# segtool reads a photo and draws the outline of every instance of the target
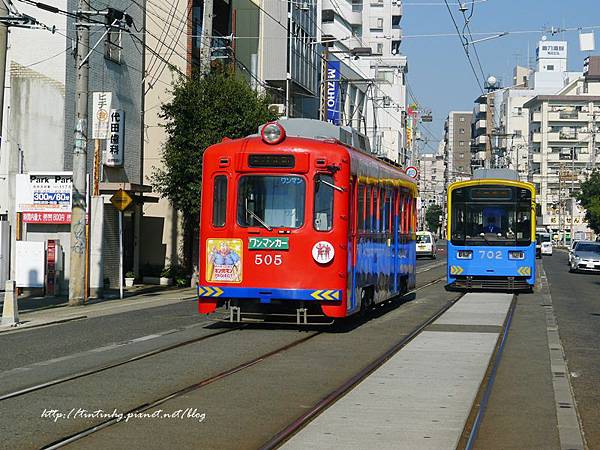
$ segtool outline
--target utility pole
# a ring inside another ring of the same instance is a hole
[[[4,102],[5,74],[6,68],[7,41],[8,39],[8,25],[4,23],[0,23],[0,137],[2,133]],[[8,9],[4,2],[0,0],[0,17],[7,17],[9,13]],[[4,140],[0,138],[0,146]]]
[[[321,81],[320,102],[320,121],[327,121],[327,93],[329,80],[328,69],[329,49],[326,45],[323,50],[322,59],[322,77]]]
[[[72,196],[70,274],[69,287],[69,306],[82,305],[85,297],[86,275],[85,271],[87,242],[86,229],[86,212],[87,200],[86,191],[87,157],[88,107],[89,58],[86,58],[89,51],[89,25],[85,22],[90,6],[90,0],[79,0],[79,17],[76,26],[76,45],[75,49],[76,75],[76,94],[75,125],[73,159],[73,192]]]
[[[202,74],[206,74],[210,71],[211,63],[211,52],[213,28],[213,0],[204,0],[204,5],[202,23],[202,36],[200,58],[200,66]]]
[[[575,202],[574,195],[574,180],[576,176],[575,168],[576,148],[577,147],[573,146],[572,151],[572,159],[571,182],[571,190],[570,195],[571,205],[570,238],[570,242],[573,242],[574,236],[574,215],[575,211],[574,200]]]

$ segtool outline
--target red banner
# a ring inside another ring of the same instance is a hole
[[[24,223],[35,223],[58,224],[71,224],[71,213],[63,212],[22,212],[22,219]]]

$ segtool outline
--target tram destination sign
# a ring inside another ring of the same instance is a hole
[[[248,243],[248,250],[289,250],[289,238],[285,237],[280,238],[268,237],[250,237]]]

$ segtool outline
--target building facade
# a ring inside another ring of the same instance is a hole
[[[538,194],[537,202],[539,206],[538,215],[539,223],[557,233],[573,228],[576,237],[590,237],[591,233],[583,219],[585,212],[578,207],[574,197],[586,175],[598,166],[598,155],[600,151],[600,81],[589,77],[583,77],[576,80],[555,95],[538,95],[524,104],[529,110],[531,151],[529,157],[529,180],[535,184]]]
[[[8,35],[2,118],[2,138],[0,144],[0,220],[6,232],[0,235],[2,251],[0,280],[9,278],[14,279],[15,259],[15,242],[18,232],[20,240],[43,241],[49,238],[60,239],[63,246],[69,247],[69,226],[62,224],[22,224],[16,208],[17,187],[16,182],[17,174],[33,172],[62,172],[65,167],[65,135],[64,114],[66,90],[66,65],[74,61],[69,52],[71,46],[64,34],[54,34],[42,29],[11,28]],[[59,29],[65,29],[67,25],[66,17],[57,15],[26,4],[18,4],[19,12],[32,16],[43,23],[55,25]],[[65,9],[68,1],[62,0],[54,3],[58,8]]]
[[[572,72],[568,71],[567,63],[568,49],[566,41],[551,41],[544,38],[538,42],[536,53],[536,69],[515,66],[512,86],[494,90],[494,102],[492,127],[488,140],[491,144],[491,159],[490,163],[492,167],[508,167],[518,171],[522,180],[526,180],[528,176],[530,147],[529,136],[529,113],[524,104],[536,95],[555,94],[565,87],[568,83],[581,76],[581,72]]]
[[[444,152],[444,143],[441,141],[436,153],[421,153],[419,157],[419,203],[419,222],[422,229],[425,222],[425,214],[428,208],[432,205],[437,205],[444,209],[446,200],[445,192],[445,175]]]
[[[323,42],[329,42],[331,53],[339,56],[343,60],[344,64],[358,75],[358,80],[347,84],[354,87],[347,90],[346,124],[360,127],[360,121],[364,122],[365,130],[371,141],[372,152],[407,166],[411,159],[416,163],[416,158],[407,149],[405,133],[406,91],[407,58],[401,54],[400,47],[402,36],[401,22],[403,11],[401,0],[380,0],[369,2],[358,2],[323,0],[321,16]],[[343,59],[341,55],[347,55],[351,58]],[[360,50],[361,57],[355,50]],[[358,119],[357,114],[363,115]]]
[[[444,158],[445,164],[444,179],[445,187],[455,181],[471,177],[471,154],[470,150],[471,136],[471,124],[473,113],[464,111],[450,111],[447,117],[444,126]]]

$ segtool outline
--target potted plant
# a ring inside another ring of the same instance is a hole
[[[128,287],[132,287],[134,283],[135,278],[135,274],[134,273],[130,271],[125,274],[125,286]]]
[[[173,283],[173,271],[171,267],[172,266],[166,266],[161,272],[160,281],[160,285],[163,286],[171,286]]]

